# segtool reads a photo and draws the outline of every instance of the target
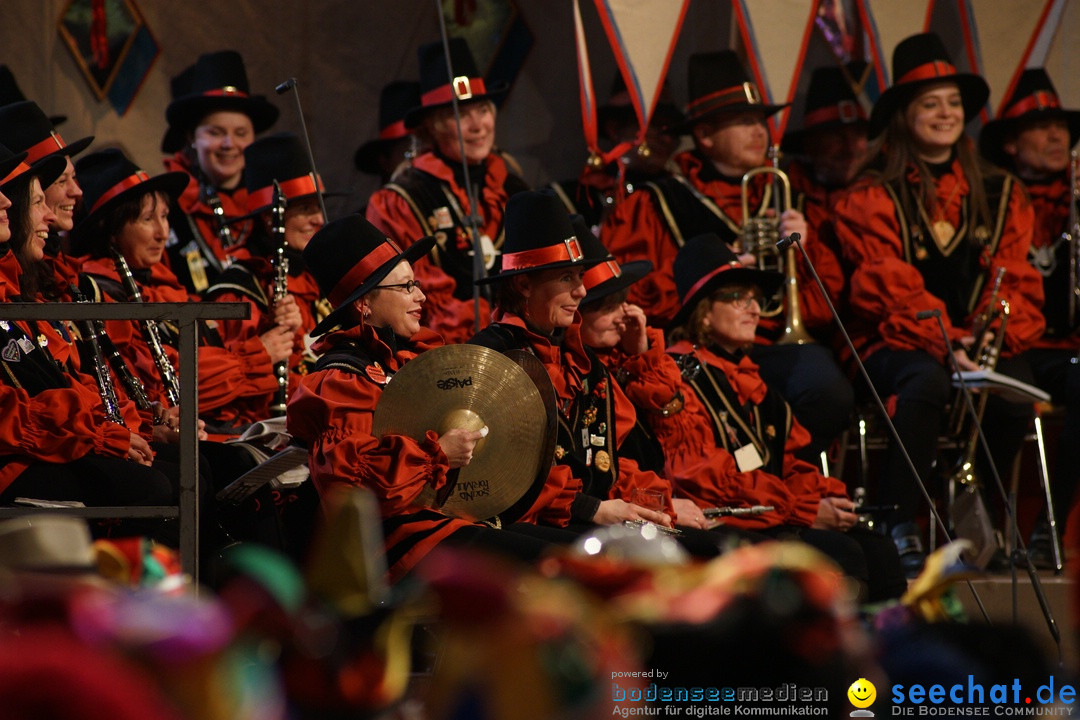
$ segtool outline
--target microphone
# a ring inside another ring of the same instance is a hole
[[[329,217],[327,213],[322,190],[319,186],[319,175],[317,171],[308,133],[299,96],[298,85],[295,77],[291,77],[274,87],[278,94],[283,94],[289,90],[293,90],[293,95],[307,155],[315,188],[315,193],[325,222],[329,222]]]
[[[778,251],[784,251],[801,239],[801,235],[797,232],[790,233],[790,235],[783,237],[774,244]]]
[[[939,528],[946,542],[951,542],[952,538],[930,494],[897,430],[860,357],[813,263],[799,241],[800,237],[798,233],[793,233],[776,244],[778,248],[785,241],[796,246],[799,250],[830,311],[832,317],[856,363],[862,377],[870,391],[876,406],[889,431],[892,440],[900,452],[917,486],[925,499],[931,515]],[[966,582],[986,622],[991,622],[987,611],[973,585],[968,581]]]
[[[964,379],[956,357],[951,352],[947,352],[951,368],[954,372],[965,403],[965,407],[973,422],[986,459],[999,493],[1016,542],[1022,552],[1032,588],[1039,602],[1049,632],[1056,643],[1060,654],[1061,648],[1060,634],[1054,616],[1043,591],[1040,578],[1028,553],[1026,545],[1019,531],[1015,510],[1004,487],[1001,477],[992,457],[979,415],[974,405],[970,391]],[[938,326],[947,348],[950,347],[948,333],[941,318],[940,309],[918,312],[915,318],[922,320],[932,317],[936,318]],[[1015,586],[1016,578],[1014,568],[1013,573],[1013,582]]]

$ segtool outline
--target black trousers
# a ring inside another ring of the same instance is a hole
[[[811,444],[797,453],[801,459],[817,464],[821,451],[826,450],[852,422],[855,400],[852,385],[837,364],[830,349],[820,344],[755,346],[749,356],[760,368],[759,372],[769,387],[778,391],[790,405],[796,418],[812,435]]]
[[[950,401],[959,397],[952,386],[951,371],[923,350],[902,351],[885,348],[875,352],[864,363],[871,380],[882,397],[896,395],[896,405],[892,420],[898,435],[922,482],[933,498],[939,487],[940,473],[934,469],[938,456],[938,439],[944,430],[945,410]],[[1032,404],[1011,402],[991,394],[982,423],[994,465],[1005,481],[1033,413]],[[884,503],[900,505],[891,519],[893,525],[914,520],[924,508],[924,497],[899,447],[890,443],[877,490]],[[1023,355],[999,360],[996,371],[1031,384],[1033,379],[1028,359]],[[989,500],[997,502],[998,493],[984,448],[976,452],[976,473]],[[945,475],[951,474],[952,467],[940,468]]]
[[[164,506],[176,504],[179,491],[179,475],[166,465],[145,466],[120,457],[90,454],[66,463],[33,462],[0,495],[0,504],[11,504],[20,497],[48,500],[78,501],[87,506]],[[143,518],[107,524],[90,522],[91,531],[98,537],[144,535],[172,547],[179,546],[179,530],[177,521],[165,519]]]
[[[848,532],[789,526],[778,526],[758,532],[767,537],[778,540],[795,540],[813,547],[837,563],[846,575],[857,581],[865,591],[864,597],[860,599],[871,603],[899,597],[907,586],[895,546],[890,539],[863,528],[854,528]]]

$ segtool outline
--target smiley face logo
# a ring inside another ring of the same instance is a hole
[[[876,688],[871,682],[864,678],[860,678],[852,683],[848,690],[847,695],[849,700],[854,707],[862,709],[868,707],[873,704],[876,698]]]

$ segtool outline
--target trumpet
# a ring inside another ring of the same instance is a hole
[[[766,316],[777,315],[786,308],[785,326],[778,344],[805,344],[815,342],[804,326],[799,298],[794,247],[789,246],[782,252],[775,247],[780,238],[780,214],[792,207],[791,185],[788,175],[777,167],[778,157],[774,148],[772,152],[773,165],[751,169],[743,175],[741,183],[741,201],[743,224],[737,252],[756,256],[758,270],[772,270],[784,274],[784,281],[780,295],[784,303],[777,303],[776,310],[761,313]],[[759,174],[773,175],[773,185],[783,192],[776,197],[776,212],[774,217],[751,217],[749,202],[750,181]]]

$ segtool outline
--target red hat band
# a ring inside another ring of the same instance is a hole
[[[365,256],[339,280],[327,297],[334,307],[338,307],[347,299],[354,289],[358,288],[368,276],[388,261],[400,255],[402,251],[393,241],[387,239],[385,243],[381,244]]]
[[[587,270],[583,277],[583,283],[586,289],[589,290],[609,280],[622,276],[622,268],[616,260],[608,260]]]
[[[454,97],[460,101],[470,100],[475,96],[482,96],[486,94],[486,86],[483,78],[472,78],[465,76],[456,76],[452,83],[435,88],[423,94],[421,98],[422,105],[426,107],[445,104],[453,101]]]
[[[896,80],[895,85],[899,85],[909,83],[916,82],[938,78],[946,79],[957,74],[957,70],[951,63],[941,60],[937,60],[915,67]]]
[[[502,271],[520,270],[568,261],[577,263],[585,258],[580,244],[576,237],[572,236],[563,240],[562,244],[545,247],[536,249],[504,254],[502,258]]]
[[[58,133],[55,130],[50,133],[50,136],[30,147],[26,150],[28,160],[32,163],[52,153],[62,149],[67,146]]]
[[[862,108],[857,102],[850,100],[841,100],[835,105],[819,108],[806,114],[804,118],[804,128],[809,129],[815,126],[837,121],[846,124],[867,120],[867,116]]]
[[[709,110],[723,107],[729,105],[743,104],[762,105],[760,92],[753,82],[744,82],[740,85],[723,89],[692,100],[688,105],[688,113],[693,113],[700,110]]]
[[[140,170],[129,176],[115,185],[106,192],[96,201],[89,212],[92,213],[97,210],[108,201],[127,190],[151,179],[146,172]]]
[[[1059,99],[1054,93],[1042,90],[1040,90],[1010,106],[1003,116],[1003,119],[1010,119],[1015,118],[1032,111],[1059,109],[1062,107]]]

